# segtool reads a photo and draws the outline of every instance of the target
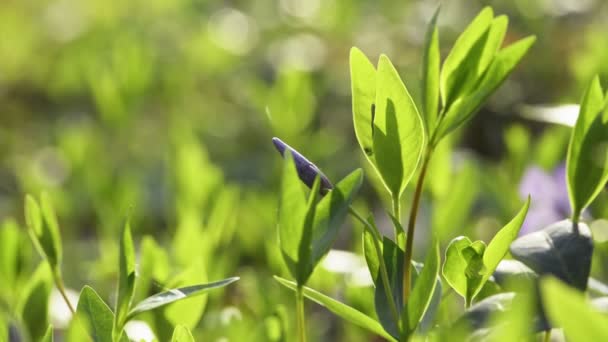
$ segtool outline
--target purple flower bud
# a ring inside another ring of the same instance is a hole
[[[320,194],[326,194],[329,190],[333,189],[333,185],[317,166],[311,162],[301,154],[278,138],[276,137],[272,138],[272,140],[277,150],[284,156],[286,149],[290,151],[293,157],[299,177],[310,189],[312,187],[316,177],[320,176]]]

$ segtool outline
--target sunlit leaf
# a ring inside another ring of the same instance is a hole
[[[27,195],[25,202],[25,216],[29,234],[32,240],[42,257],[46,259],[54,270],[58,270],[61,263],[62,255],[62,248],[59,230],[56,216],[48,195],[42,192],[40,206],[32,196]]]
[[[132,310],[128,314],[128,319],[129,319],[140,313],[158,308],[175,302],[184,299],[204,294],[212,290],[226,286],[238,280],[238,277],[233,277],[206,284],[202,284],[190,286],[174,289],[154,295],[145,299],[134,306]]]
[[[78,318],[84,317],[89,326],[88,330],[91,338],[96,342],[112,342],[112,337],[114,314],[108,306],[90,286],[84,286],[81,291],[76,312]]]
[[[174,330],[172,337],[171,342],[195,342],[194,338],[191,333],[189,329],[185,326],[181,325],[177,325]]]
[[[325,307],[331,312],[348,321],[390,341],[396,341],[393,337],[386,332],[379,323],[372,318],[349,306],[307,287],[303,287],[304,296]],[[296,283],[277,276],[273,276],[277,281],[288,288],[295,291],[297,287]]]
[[[120,243],[118,281],[117,285],[118,291],[116,302],[116,315],[114,325],[114,329],[116,332],[121,331],[123,326],[126,321],[126,317],[130,307],[134,291],[135,277],[135,255],[129,220],[127,219],[121,232]]]
[[[376,72],[375,68],[366,56],[358,49],[353,47],[350,52],[350,68],[352,95],[353,120],[355,133],[360,146],[366,157],[375,168],[375,156],[374,151],[373,136],[376,94]]]

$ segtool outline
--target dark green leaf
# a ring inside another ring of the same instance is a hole
[[[88,329],[90,337],[96,342],[111,342],[113,334],[112,335],[113,328],[114,314],[108,306],[90,286],[84,286],[79,297],[77,309],[77,316],[80,319],[84,318],[88,324]]]
[[[24,325],[32,340],[40,340],[46,332],[49,323],[48,318],[48,306],[50,293],[52,286],[52,276],[50,268],[46,263],[42,263],[37,268],[30,280],[28,282],[23,292],[22,300],[19,306]]]
[[[567,174],[569,195],[573,211],[573,217],[578,218],[582,209],[588,206],[604,187],[608,178],[608,112],[605,105],[601,86],[598,77],[595,77],[583,96],[579,115],[571,135],[567,160]]]
[[[589,275],[593,250],[593,242],[590,231],[587,225],[583,223],[574,224],[567,219],[553,224],[541,230],[522,236],[513,242],[510,249],[513,256],[540,275],[550,274],[571,285],[583,291],[586,289]]]
[[[415,282],[410,296],[407,300],[407,307],[406,305],[408,324],[408,331],[413,332],[421,321],[426,313],[434,293],[437,282],[437,278],[440,267],[440,258],[439,243],[434,237],[430,249],[428,250],[426,259],[423,267]]]
[[[46,259],[54,270],[58,270],[61,263],[62,253],[62,249],[60,235],[56,217],[48,195],[42,192],[41,199],[41,205],[39,206],[35,199],[29,195],[26,196],[25,205],[25,216],[29,234],[32,240],[42,257]]]
[[[304,296],[308,298],[322,306],[326,307],[328,310],[346,320],[371,332],[376,334],[390,341],[396,341],[392,336],[387,333],[377,321],[355,309],[344,304],[307,287],[303,287]],[[277,281],[288,288],[295,291],[297,286],[296,283],[276,276],[274,277]]]
[[[438,6],[428,26],[425,38],[425,44],[423,60],[422,87],[422,112],[425,119],[427,134],[433,132],[438,114],[439,98],[439,85],[440,63],[439,30],[438,32],[437,19],[440,9]]]
[[[383,254],[384,260],[387,270],[389,282],[389,287],[391,291],[395,306],[399,311],[403,306],[403,265],[404,253],[393,241],[386,237],[383,238]],[[395,337],[399,337],[399,329],[390,311],[389,300],[390,296],[386,293],[383,286],[376,286],[375,291],[375,307],[378,318],[380,322],[386,331]],[[382,284],[382,279],[379,275],[375,282],[377,284]]]
[[[177,325],[174,330],[174,332],[172,336],[171,342],[195,342],[194,338],[191,333],[189,329],[185,326],[181,325]]]
[[[226,286],[238,280],[238,277],[233,277],[206,284],[202,284],[190,286],[174,289],[151,296],[134,306],[134,308],[128,313],[127,318],[129,319],[140,313],[158,308],[183,299],[204,294],[212,290]]]
[[[129,221],[127,218],[122,231],[120,240],[119,263],[118,284],[117,282],[118,291],[116,303],[115,331],[121,331],[126,319],[127,313],[131,305],[134,290],[135,278],[135,256]]]
[[[541,280],[541,288],[543,301],[546,312],[551,322],[556,326],[563,328],[565,334],[569,341],[575,342],[598,341],[608,341],[608,319],[588,303],[582,293],[574,289],[567,286],[556,279],[552,278]]]
[[[376,99],[376,71],[374,67],[367,57],[358,49],[353,47],[350,52],[350,67],[352,94],[353,120],[355,133],[360,146],[366,157],[375,168],[375,159],[373,141],[373,126],[374,106]]]
[[[386,55],[380,55],[377,71],[376,106],[374,122],[373,147],[376,160],[376,166],[385,185],[394,198],[399,198],[417,168],[425,142],[425,135],[421,117],[410,95],[394,67]]]

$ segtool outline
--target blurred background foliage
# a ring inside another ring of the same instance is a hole
[[[383,52],[391,58],[415,99],[419,95],[422,47],[426,25],[439,2],[430,1],[281,0],[277,1],[113,0],[5,0],[0,3],[0,219],[4,221],[2,232],[21,246],[18,264],[26,281],[38,260],[22,233],[24,193],[50,192],[58,212],[66,253],[64,272],[68,286],[76,290],[91,282],[108,301],[116,277],[117,237],[126,212],[132,211],[132,226],[140,257],[137,299],[143,298],[151,287],[167,287],[239,275],[243,278],[236,285],[210,297],[206,316],[199,322],[207,301],[204,297],[166,310],[163,317],[144,317],[163,341],[161,325],[182,321],[202,336],[240,340],[253,334],[261,339],[277,340],[292,332],[291,295],[274,283],[271,274],[285,274],[276,243],[276,195],[281,162],[269,139],[277,135],[314,161],[332,179],[339,179],[364,162],[352,129],[348,52],[355,45],[374,60]],[[600,0],[483,1],[455,0],[443,3],[439,20],[441,47],[444,56],[465,24],[486,4],[511,19],[506,43],[534,33],[539,39],[523,62],[469,126],[440,145],[431,164],[418,232],[416,256],[423,256],[431,229],[438,233],[443,245],[462,233],[486,241],[516,212],[527,193],[536,191],[518,186],[532,166],[549,175],[564,162],[570,128],[522,118],[522,105],[557,105],[578,102],[584,88],[595,73],[608,82],[608,3]],[[310,284],[371,314],[374,305],[360,294],[373,291],[359,274],[367,272],[361,260],[349,255],[334,255],[314,274]],[[312,337],[355,341],[369,338],[361,329],[337,321],[317,306],[311,311]],[[380,226],[388,232],[391,225],[382,211],[379,182],[368,167],[366,184],[356,206],[375,213]],[[361,251],[361,227],[349,221],[334,248]],[[605,219],[608,209],[604,193],[587,217]],[[3,306],[11,308],[11,295],[20,289],[2,289]],[[606,221],[597,220],[598,237],[607,241]],[[594,264],[596,276],[606,277],[601,261]],[[404,196],[408,210],[410,196]]]

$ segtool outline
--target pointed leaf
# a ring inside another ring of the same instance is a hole
[[[240,279],[238,276],[225,279],[207,284],[202,284],[190,286],[174,289],[154,295],[145,299],[141,302],[134,306],[127,316],[129,319],[140,313],[158,308],[183,299],[204,294],[212,290],[226,286]]]
[[[421,321],[428,308],[435,290],[438,275],[440,267],[440,258],[439,243],[434,237],[430,249],[428,250],[426,259],[423,267],[415,282],[410,296],[407,300],[407,307],[406,305],[408,324],[408,331],[413,332]]]
[[[352,94],[353,120],[355,133],[360,146],[369,162],[375,167],[375,159],[373,141],[373,135],[374,109],[376,98],[376,71],[374,67],[367,57],[357,48],[353,47],[350,52],[350,67]]]
[[[177,325],[174,330],[174,332],[172,336],[171,342],[195,342],[194,338],[191,333],[189,329],[186,326],[182,325]]]
[[[604,187],[608,178],[608,110],[605,105],[604,98],[598,76],[596,76],[586,91],[581,102],[580,112],[572,133],[568,150],[567,167],[568,190],[574,217],[578,218],[582,210],[589,205]]]
[[[116,302],[116,311],[115,324],[114,328],[115,332],[121,331],[123,326],[126,321],[126,315],[129,310],[134,292],[135,276],[135,255],[129,220],[129,218],[127,218],[122,231],[120,241],[119,260],[119,264],[118,285],[117,283],[118,292]]]
[[[442,273],[445,279],[452,288],[462,297],[466,297],[467,291],[467,279],[465,271],[468,263],[462,256],[462,250],[471,245],[472,241],[468,237],[460,236],[452,240],[446,249],[444,265],[443,264]]]
[[[522,262],[540,275],[552,275],[572,286],[582,291],[586,289],[591,266],[591,259],[593,251],[593,242],[590,229],[583,223],[574,224],[569,220],[565,220],[553,224],[539,231],[522,236],[512,243],[510,250],[513,257]]]
[[[310,193],[305,215],[304,220],[301,224],[303,225],[301,238],[299,244],[298,261],[296,265],[297,276],[296,279],[299,284],[305,284],[312,272],[316,264],[312,259],[313,251],[313,236],[314,222],[317,206],[317,196],[319,192],[320,182],[320,178],[317,177],[313,185]]]
[[[62,253],[62,249],[60,235],[56,217],[48,195],[42,192],[41,199],[41,205],[39,206],[35,199],[29,195],[26,196],[25,211],[25,216],[29,234],[34,244],[42,257],[46,259],[54,270],[58,270],[61,263]]]
[[[304,296],[308,298],[322,306],[326,307],[329,311],[354,324],[380,336],[390,341],[397,341],[385,331],[379,323],[372,318],[349,306],[307,287],[303,287]],[[292,290],[295,291],[297,287],[296,283],[277,276],[273,276],[279,283]]]
[[[84,317],[84,318],[88,324],[90,337],[96,342],[111,342],[114,317],[113,313],[106,303],[102,299],[90,286],[84,286],[81,291],[76,312],[79,318]]]
[[[575,342],[596,341],[608,341],[608,319],[588,303],[581,292],[567,286],[554,278],[549,278],[541,281],[542,298],[546,312],[551,322],[556,326],[563,328],[565,335],[569,341]]]
[[[439,33],[437,25],[437,19],[440,9],[438,6],[428,26],[425,38],[425,44],[423,60],[422,89],[422,112],[425,119],[427,134],[433,132],[438,114],[439,98],[440,53],[439,40]]]
[[[399,198],[417,168],[425,142],[424,130],[422,120],[414,103],[399,75],[387,56],[381,55],[379,60],[376,83],[376,109],[375,113],[373,142],[377,168],[385,185],[394,198]]]

